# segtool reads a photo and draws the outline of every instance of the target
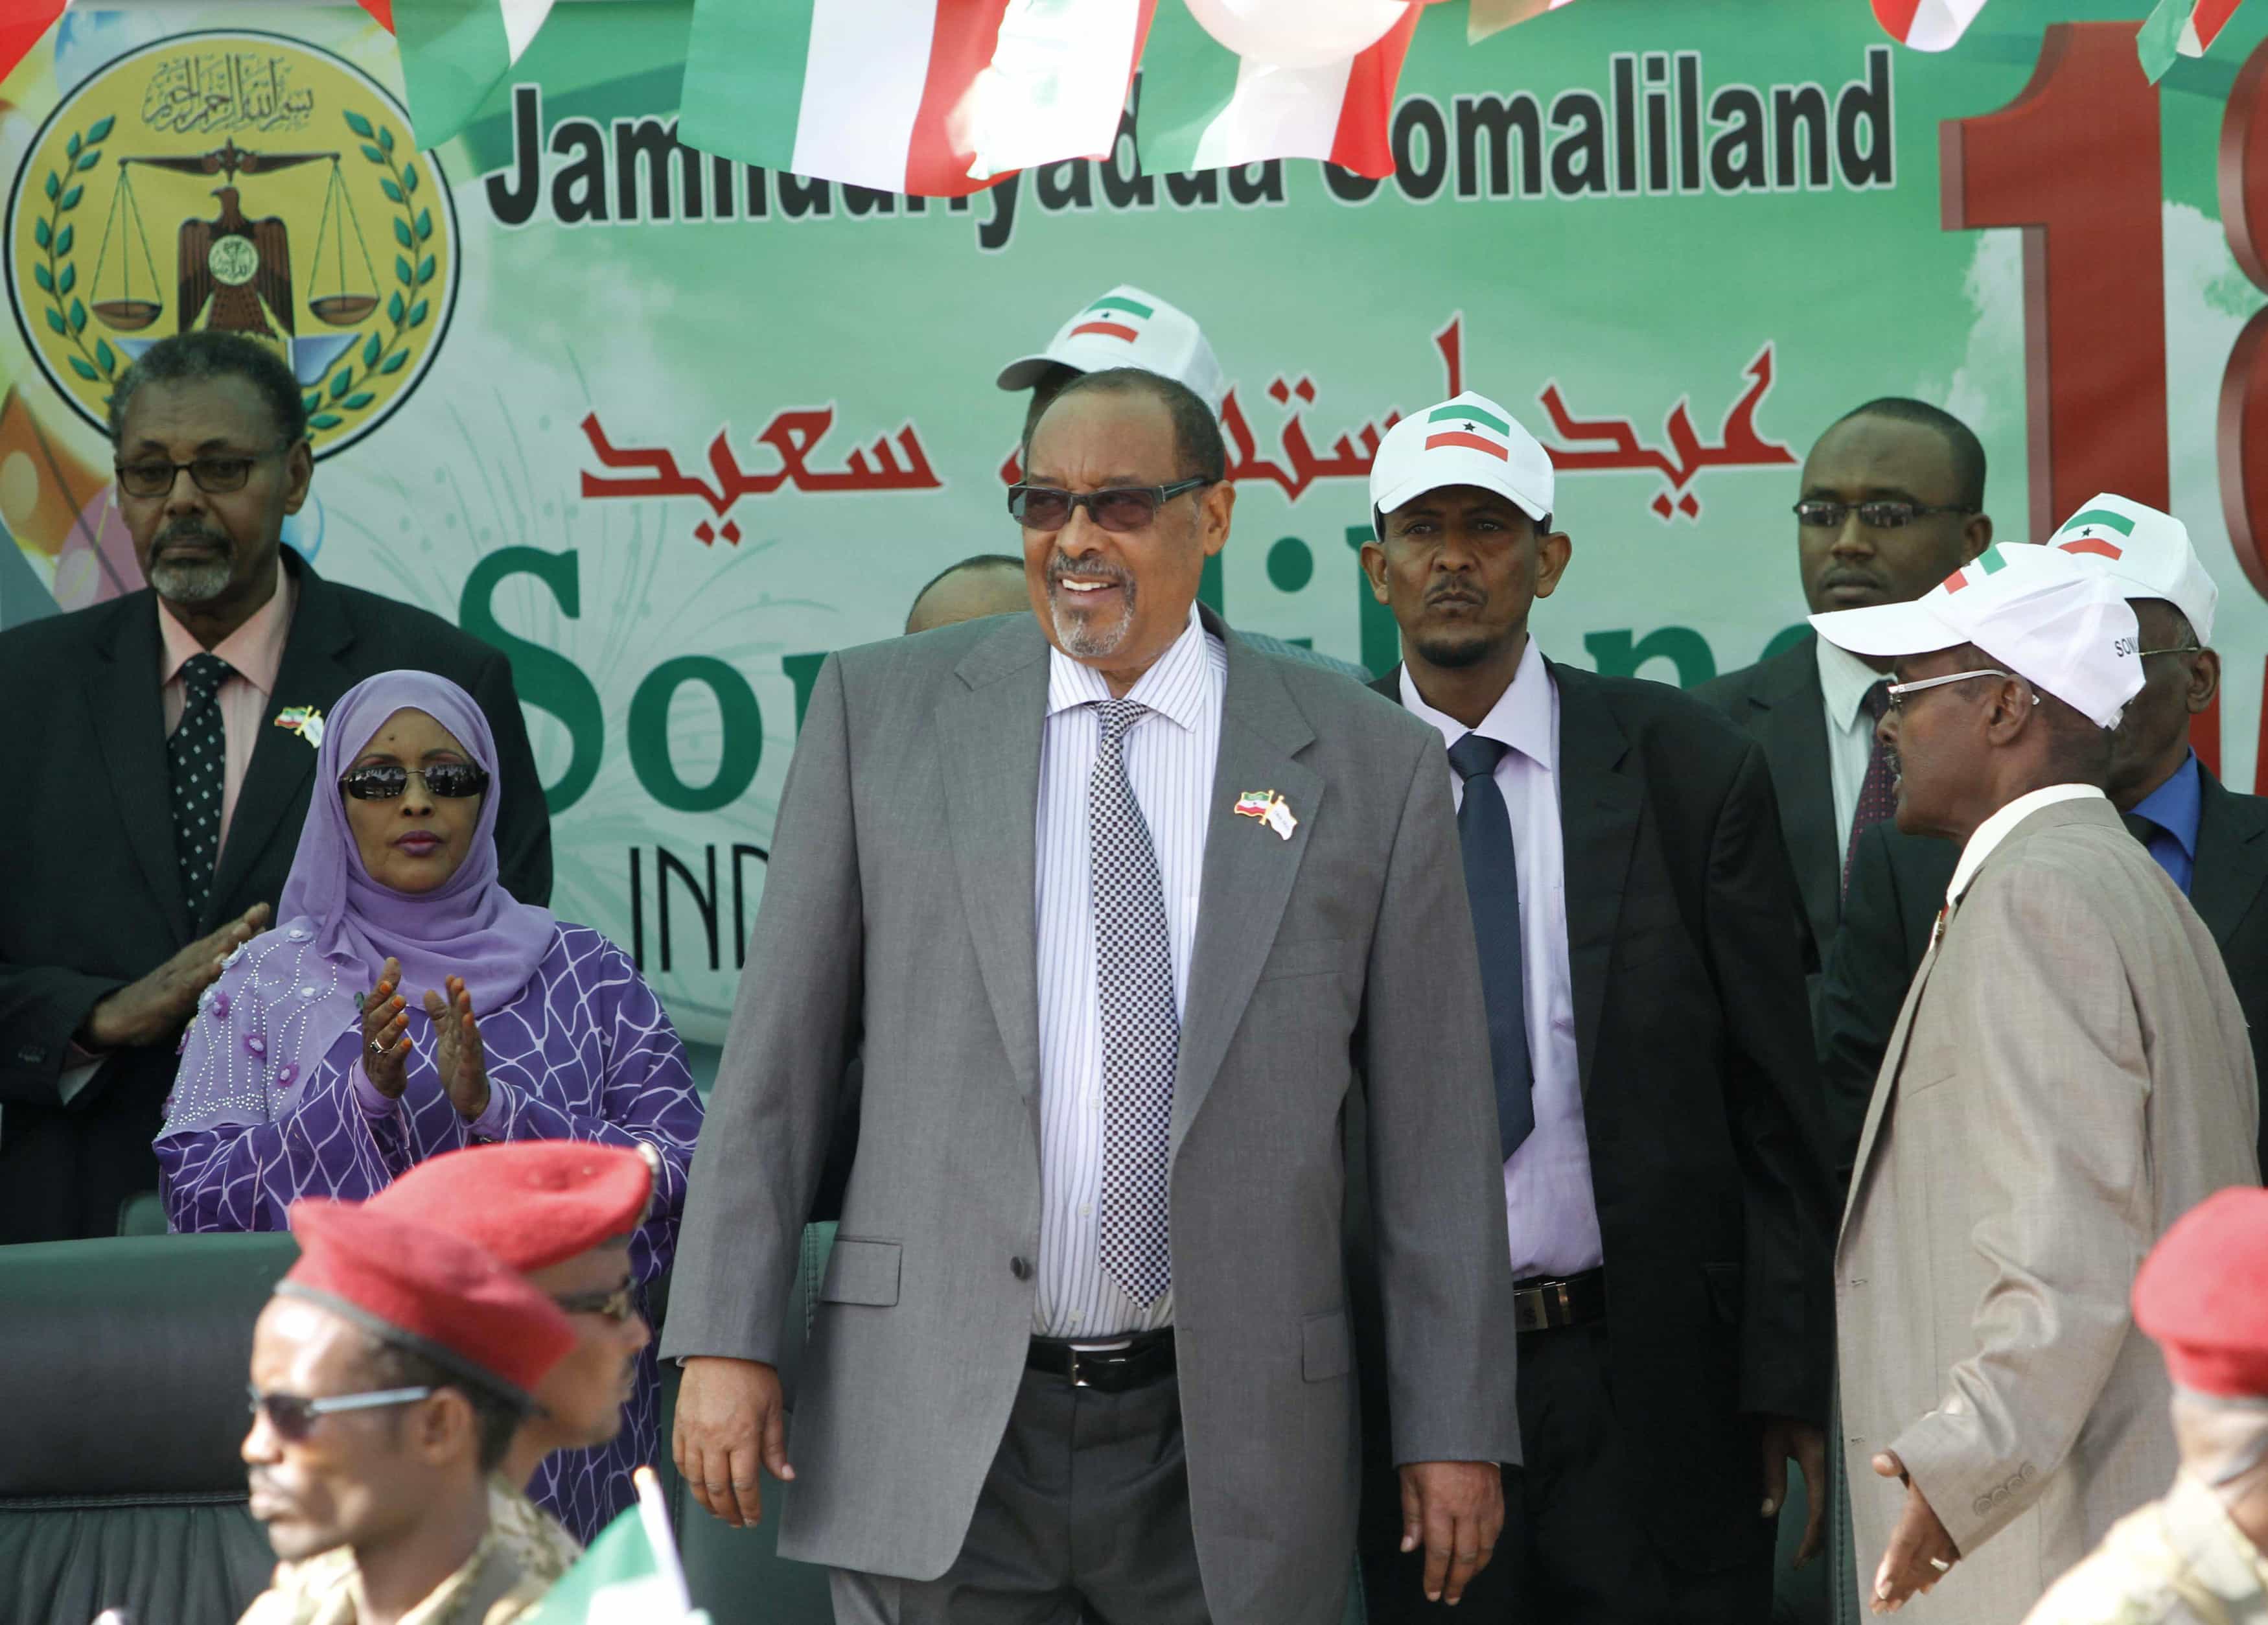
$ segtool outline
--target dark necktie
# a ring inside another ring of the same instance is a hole
[[[181,717],[166,743],[173,823],[182,890],[193,926],[202,918],[211,889],[220,834],[225,764],[225,734],[217,697],[223,682],[234,673],[226,662],[209,653],[199,653],[184,663],[180,673],[186,698]]]
[[[1098,1227],[1098,1257],[1106,1272],[1132,1303],[1147,1307],[1171,1285],[1168,1201],[1170,1126],[1179,1034],[1174,971],[1160,869],[1145,820],[1130,787],[1123,754],[1125,734],[1150,708],[1123,698],[1098,703],[1101,738],[1089,783],[1091,880],[1104,1093],[1104,1161]]]
[[[1502,1158],[1508,1159],[1534,1129],[1533,1071],[1526,1030],[1521,920],[1516,855],[1508,809],[1493,772],[1509,746],[1469,732],[1448,749],[1449,760],[1463,783],[1463,798],[1458,815],[1464,874],[1476,933],[1490,1038]]]
[[[2183,855],[2178,842],[2170,831],[2147,816],[2134,812],[2122,814],[2122,823],[2185,892],[2189,890],[2188,881],[2176,865],[2176,860]]]
[[[1867,770],[1859,789],[1842,869],[1842,890],[1845,895],[1859,839],[1869,828],[1895,816],[1896,776],[1877,732],[1874,736]],[[1861,712],[1877,728],[1889,705],[1888,683],[1886,679],[1872,684],[1861,701]]]

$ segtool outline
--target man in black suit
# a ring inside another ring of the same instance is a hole
[[[552,877],[548,815],[506,660],[428,612],[325,581],[279,541],[284,519],[304,504],[313,476],[306,410],[297,381],[275,353],[242,336],[202,330],[159,342],[122,378],[110,409],[121,511],[149,587],[111,602],[0,632],[0,691],[33,724],[0,816],[9,879],[0,889],[0,1244],[114,1233],[123,1201],[158,1183],[150,1142],[158,1128],[181,1030],[224,956],[269,923],[308,808],[322,713],[359,679],[403,666],[450,676],[478,699],[495,732],[504,769],[497,839],[504,883],[525,901],[547,901]]]
[[[2189,740],[2190,719],[2210,707],[2219,688],[2220,658],[2209,646],[2218,595],[2180,521],[2108,492],[2092,499],[2049,540],[2102,567],[2125,587],[2140,631],[2145,683],[2115,734],[2108,793],[2132,828],[2190,898],[2220,947],[2252,1035],[2256,1060],[2268,1077],[2268,800],[2229,791],[2194,756]],[[1845,1186],[1886,1045],[1946,895],[1960,852],[1952,841],[1904,834],[1886,822],[1859,841],[1841,933],[1822,983],[1821,1035],[1822,1066],[1840,1189]],[[2261,1151],[2268,1162],[2268,1123],[2263,1124]]]
[[[1493,1562],[1466,1592],[1464,1618],[1756,1625],[1769,1611],[1774,1524],[1791,1455],[1821,1484],[1829,1384],[1829,1224],[1804,1001],[1801,934],[1764,753],[1702,705],[1663,684],[1600,676],[1545,661],[1527,633],[1531,602],[1556,588],[1572,545],[1551,524],[1552,471],[1543,449],[1499,405],[1470,393],[1397,425],[1380,447],[1371,478],[1376,540],[1361,553],[1373,591],[1400,623],[1403,665],[1373,686],[1443,733],[1483,960],[1519,1322],[1504,1329],[1504,1358],[1517,1356],[1524,1466],[1506,1469],[1506,1527]],[[1374,1405],[1366,1406],[1363,1557],[1373,1620],[1423,1617],[1407,1514],[1394,1508],[1394,1453]]]
[[[1827,429],[1806,459],[1796,512],[1801,585],[1814,613],[1915,599],[1983,551],[1994,534],[1984,507],[1986,457],[1974,433],[1956,417],[1919,401],[1885,397],[1858,407]],[[1856,838],[1894,808],[1889,769],[1873,742],[1889,671],[1830,645],[1807,630],[1782,653],[1696,687],[1694,695],[1722,711],[1762,747],[1769,762],[1785,838],[1820,965],[1824,964],[1843,920],[1843,890]]]

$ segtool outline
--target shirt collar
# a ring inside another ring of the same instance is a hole
[[[1192,603],[1184,630],[1160,659],[1145,670],[1125,696],[1193,733],[1199,728],[1209,697],[1213,693],[1216,661],[1196,605]],[[1101,673],[1051,646],[1047,715],[1114,698]]]
[[[1885,681],[1885,676],[1858,657],[1821,636],[1814,638],[1818,672],[1828,717],[1839,729],[1847,732],[1858,727],[1865,698],[1876,683]]]
[[[262,607],[210,651],[263,694],[273,694],[295,606],[298,587],[278,558],[276,587]],[[157,608],[161,638],[160,687],[174,679],[188,659],[205,650],[159,597]]]
[[[1946,895],[1948,905],[1958,901],[1984,862],[2014,828],[2033,813],[2060,802],[2093,797],[2108,801],[2102,790],[2095,786],[2073,783],[2045,787],[2014,799],[1978,824],[1963,848]]]
[[[1400,690],[1405,707],[1435,727],[1451,746],[1469,731],[1508,746],[1549,772],[1557,771],[1557,720],[1554,684],[1535,638],[1529,636],[1513,678],[1480,723],[1472,728],[1427,704],[1419,693],[1405,664],[1400,670]]]
[[[2201,772],[2193,751],[2166,781],[2131,809],[2132,814],[2146,818],[2174,837],[2193,862],[2202,808]]]

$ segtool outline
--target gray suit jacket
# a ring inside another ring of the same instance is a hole
[[[776,1360],[783,1307],[847,1059],[864,1046],[860,1139],[796,1404],[781,1551],[789,1557],[879,1574],[933,1578],[956,1557],[1020,1382],[1032,1319],[1041,1215],[1034,828],[1049,649],[1032,617],[978,621],[835,655],[819,676],[783,798],[755,937],[693,1174],[664,1353]],[[1398,1459],[1518,1459],[1509,1270],[1484,1007],[1441,744],[1433,729],[1343,677],[1263,654],[1230,638],[1222,735],[1173,1112],[1172,1251],[1182,1412],[1196,1543],[1212,1616],[1225,1624],[1304,1625],[1340,1613],[1356,1506],[1355,1390],[1341,1259],[1344,1102],[1359,1071],[1370,1092],[1368,1171],[1386,1305],[1388,1383]],[[1290,840],[1231,809],[1251,789],[1280,793],[1300,821]]]
[[[1925,1621],[2013,1621],[2122,1517],[2163,1490],[2176,1466],[2163,1360],[2131,1320],[2128,1296],[2140,1259],[2170,1222],[2218,1188],[2256,1183],[2257,1083],[2243,1016],[2210,932],[2105,799],[2046,805],[2022,820],[1981,866],[1918,971],[1892,1037],[1863,1130],[1836,1263],[1841,1386],[1859,1595],[1867,1594],[1904,1493],[1868,1469],[1871,1452],[1896,1451],[1963,1556],[1931,1596],[1914,1598],[1906,1611]]]

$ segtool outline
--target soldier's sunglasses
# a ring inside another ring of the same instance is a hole
[[[320,1416],[335,1413],[393,1407],[415,1402],[429,1397],[436,1391],[426,1385],[320,1398],[313,1398],[283,1392],[264,1392],[247,1385],[248,1409],[254,1414],[265,1413],[270,1429],[282,1439],[294,1443],[304,1442]]]
[[[1090,492],[1073,492],[1055,487],[1018,484],[1008,488],[1007,502],[1010,513],[1023,528],[1044,532],[1059,530],[1070,523],[1073,512],[1083,506],[1099,528],[1116,534],[1135,531],[1152,524],[1164,502],[1215,483],[1208,478],[1196,477],[1160,486],[1108,488]]]
[[[634,1285],[624,1283],[619,1287],[570,1295],[554,1295],[553,1303],[564,1313],[594,1313],[617,1323],[627,1322],[637,1311]]]
[[[349,796],[365,801],[397,798],[405,794],[410,776],[418,777],[430,794],[438,798],[457,799],[481,795],[490,785],[488,771],[475,764],[441,764],[416,769],[393,764],[374,764],[350,770],[339,781],[342,790]]]

